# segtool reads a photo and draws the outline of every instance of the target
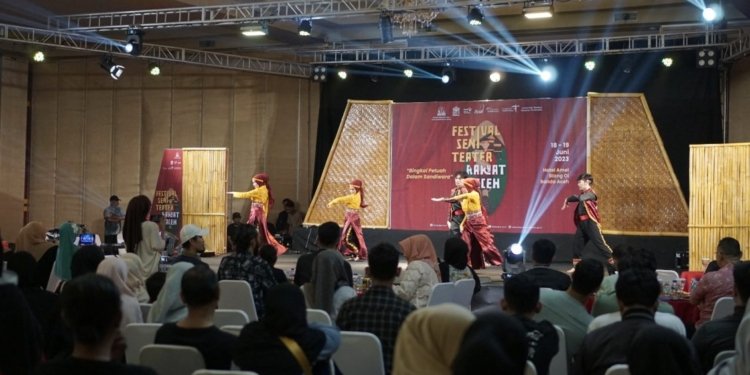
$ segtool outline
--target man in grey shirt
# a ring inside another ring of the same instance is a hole
[[[120,200],[118,196],[112,195],[110,198],[110,203],[108,207],[104,209],[103,213],[105,230],[104,244],[117,244],[117,236],[120,232],[121,228],[121,224],[124,219],[124,215],[119,205]]]

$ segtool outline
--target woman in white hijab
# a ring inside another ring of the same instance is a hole
[[[145,285],[145,276],[146,272],[139,256],[133,253],[125,253],[119,257],[126,263],[128,269],[127,286],[134,292],[135,296],[139,303],[148,303],[149,297]]]
[[[148,323],[170,323],[179,321],[187,315],[187,308],[181,297],[181,283],[182,277],[186,271],[195,265],[187,262],[178,262],[171,266],[167,272],[165,283],[149,312],[148,319]]]
[[[126,263],[118,257],[106,257],[97,267],[97,274],[105,276],[111,279],[118,288],[120,292],[121,300],[122,319],[119,327],[122,329],[131,323],[143,323],[143,317],[138,301],[135,297],[135,293],[127,286],[128,270]]]

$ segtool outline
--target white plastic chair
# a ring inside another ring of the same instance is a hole
[[[213,321],[215,326],[219,327],[233,325],[243,326],[248,323],[249,323],[249,319],[247,315],[244,311],[235,309],[218,309],[214,311],[214,317]]]
[[[146,322],[151,308],[152,306],[152,304],[148,303],[140,303],[140,308],[144,322]]]
[[[204,369],[194,371],[191,375],[259,375],[255,372],[249,371],[244,371],[220,370]]]
[[[205,369],[205,363],[201,354],[196,348],[188,346],[151,344],[142,348],[140,354],[140,364],[153,369],[160,375],[180,375],[191,374],[197,370]]]
[[[566,339],[565,334],[562,328],[556,325],[553,325],[556,331],[558,336],[558,351],[552,358],[549,365],[548,375],[567,375],[568,373],[567,349],[566,344]]]
[[[218,304],[219,309],[236,309],[244,311],[247,315],[249,321],[258,321],[258,316],[255,307],[252,291],[249,283],[243,280],[219,280],[220,297]]]
[[[617,364],[609,367],[605,373],[605,375],[630,375],[629,366],[626,364]]]
[[[463,279],[455,282],[454,285],[454,291],[453,302],[457,304],[465,307],[471,311],[471,303],[473,295],[475,284],[475,279]]]
[[[122,333],[127,345],[126,350],[126,362],[129,364],[139,364],[140,358],[140,350],[147,345],[153,344],[157,330],[163,325],[159,323],[132,323],[127,325]]]
[[[711,317],[711,321],[716,320],[732,315],[734,313],[735,303],[733,297],[720,297],[715,303]]]
[[[676,271],[672,270],[661,269],[657,269],[656,271],[658,280],[659,280],[661,284],[667,283],[671,284],[673,280],[677,280],[679,279],[679,275]]]
[[[329,315],[325,310],[317,309],[313,309],[307,308],[306,313],[308,323],[317,323],[332,326],[333,324],[331,319]]]
[[[241,331],[244,327],[240,325],[225,325],[220,327],[221,330],[227,332],[236,336],[239,336]]]
[[[736,351],[734,350],[726,350],[720,352],[715,356],[714,363],[713,363],[715,368],[719,363],[736,355]]]
[[[527,360],[526,362],[526,366],[524,371],[524,375],[537,375],[537,372],[534,364],[533,363],[533,362]]]
[[[450,282],[444,283],[438,283],[432,286],[431,293],[426,306],[433,306],[438,305],[444,303],[453,303],[453,299],[455,288],[454,284]]]
[[[377,336],[371,333],[363,332],[341,331],[341,343],[338,350],[334,354],[332,359],[336,364],[343,374],[372,375],[384,375],[385,371],[381,343]]]

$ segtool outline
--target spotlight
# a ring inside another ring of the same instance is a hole
[[[698,51],[696,63],[699,68],[712,68],[716,66],[718,62],[717,57],[715,50],[709,49],[702,49]]]
[[[381,33],[381,43],[385,44],[393,42],[394,38],[393,39],[392,20],[389,14],[381,14],[380,19],[379,25]]]
[[[260,22],[260,23],[244,26],[240,29],[243,36],[251,37],[254,36],[264,36],[268,34],[268,26],[267,22]]]
[[[587,70],[592,71],[594,70],[596,66],[596,62],[592,60],[589,60],[584,63],[584,66]]]
[[[102,57],[100,67],[109,73],[112,79],[117,80],[121,77],[124,72],[125,67],[114,62],[111,55],[106,55]]]
[[[125,52],[126,52],[134,56],[137,56],[141,54],[143,38],[143,31],[139,29],[135,28],[128,28],[126,36],[126,43],[124,48]]]
[[[538,74],[540,78],[543,82],[548,82],[552,81],[556,79],[556,71],[553,67],[547,66],[542,69]]]
[[[478,26],[482,25],[483,19],[484,17],[482,12],[480,8],[476,7],[471,7],[469,10],[467,17],[469,24],[473,26]]]
[[[343,80],[347,78],[348,75],[346,71],[342,69],[340,69],[337,74],[339,77],[339,78]]]
[[[305,19],[301,20],[298,26],[298,32],[300,36],[309,36],[311,33],[312,29],[311,20],[309,19]]]
[[[724,14],[723,10],[719,3],[713,2],[715,3],[709,4],[705,7],[702,12],[702,16],[705,21],[710,23],[721,20]]]
[[[36,62],[42,62],[45,60],[45,56],[44,52],[40,51],[38,51],[33,54],[33,60]]]
[[[441,77],[441,79],[442,83],[447,84],[453,81],[455,81],[455,70],[451,68],[447,67],[442,70]]]
[[[407,78],[411,78],[413,75],[413,70],[408,68],[403,71],[404,74]]]
[[[327,67],[323,66],[315,66],[313,69],[313,73],[312,77],[313,81],[325,82],[327,79]]]
[[[671,57],[664,57],[661,61],[664,66],[667,67],[671,67],[674,61],[673,60]]]
[[[542,1],[525,1],[523,11],[524,17],[528,19],[537,19],[550,18],[553,16],[552,11],[552,0],[544,0]]]
[[[514,243],[502,252],[503,260],[503,278],[506,279],[514,275],[520,274],[525,271],[525,252],[522,246],[518,243]]]
[[[496,83],[500,81],[502,77],[500,73],[498,72],[492,72],[489,76],[490,81]]]
[[[153,76],[157,76],[160,75],[160,68],[159,64],[155,62],[151,62],[148,66],[148,70],[149,74]]]

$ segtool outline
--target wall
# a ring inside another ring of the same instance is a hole
[[[70,220],[83,223],[101,233],[103,229],[102,211],[112,193],[119,195],[123,209],[130,198],[138,194],[153,195],[164,148],[197,147],[228,147],[230,190],[251,189],[250,176],[259,171],[267,171],[271,177],[271,185],[279,202],[271,212],[271,219],[280,211],[282,197],[290,197],[306,207],[312,194],[312,177],[316,121],[319,104],[318,86],[310,80],[182,65],[161,65],[161,76],[154,77],[146,74],[146,61],[121,59],[126,68],[123,78],[115,82],[99,66],[99,57],[53,61],[33,66],[31,127],[30,218],[51,226]],[[246,218],[247,201],[234,200],[229,203],[228,212],[241,211]]]
[[[743,142],[750,142],[750,122],[747,121],[750,117],[750,100],[750,55],[734,63],[730,71],[729,80],[728,119],[728,140],[730,143]]]

